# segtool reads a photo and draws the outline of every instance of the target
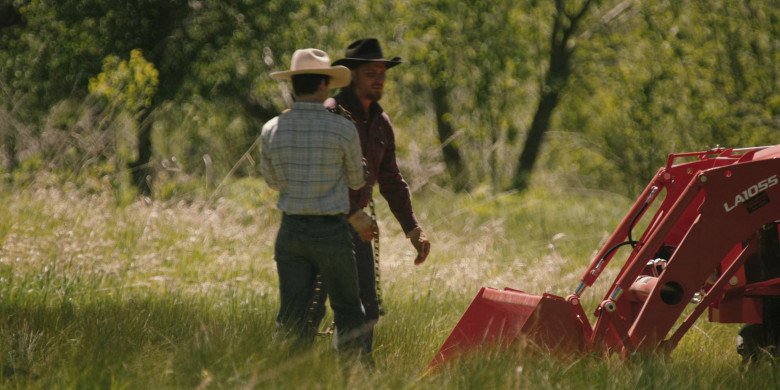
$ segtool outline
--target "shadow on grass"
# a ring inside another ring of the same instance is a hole
[[[166,294],[148,295],[140,297],[95,297],[83,302],[74,302],[69,299],[21,299],[0,302],[0,384],[22,387],[40,387],[107,388],[111,387],[154,388],[166,387],[191,388],[216,383],[229,387],[253,387],[264,383],[280,385],[290,382],[284,379],[312,370],[315,361],[326,360],[323,356],[332,354],[324,344],[306,352],[294,352],[285,340],[274,341],[274,313],[263,309],[268,303],[247,304],[242,306],[222,305],[214,299],[188,298]]]

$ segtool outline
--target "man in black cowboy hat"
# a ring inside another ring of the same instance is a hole
[[[368,173],[367,185],[359,190],[350,190],[350,215],[360,214],[372,199],[373,185],[378,182],[380,192],[417,252],[414,264],[419,265],[425,261],[430,249],[430,245],[413,212],[409,187],[400,172],[396,161],[394,132],[389,117],[378,103],[382,96],[386,71],[402,62],[400,57],[385,60],[378,39],[368,38],[353,42],[346,50],[345,58],[333,62],[334,66],[343,65],[350,69],[352,82],[333,98],[326,100],[325,107],[333,111],[346,110],[357,128]],[[360,287],[361,300],[366,314],[366,321],[371,330],[376,323],[380,314],[375,275],[374,253],[370,242],[371,238],[378,239],[375,225],[353,235]],[[366,337],[367,349],[371,349],[373,330]]]

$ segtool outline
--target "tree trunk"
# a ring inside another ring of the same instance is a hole
[[[530,183],[530,176],[538,156],[544,136],[549,127],[550,119],[557,104],[559,99],[559,92],[550,92],[541,96],[538,107],[536,111],[521,154],[519,158],[518,167],[513,184],[513,188],[521,191],[526,189]]]
[[[10,175],[18,166],[18,161],[16,153],[16,134],[13,129],[9,129],[9,133],[4,137],[2,141],[3,147],[3,154],[5,154],[7,160],[4,165],[4,170],[9,174],[9,178],[14,177]]]
[[[137,159],[129,164],[132,176],[132,183],[136,188],[141,196],[150,196],[152,192],[151,184],[153,179],[153,170],[151,166],[151,159],[153,148],[151,136],[153,119],[154,104],[152,106],[144,109],[140,116],[137,140]]]
[[[461,191],[468,190],[469,184],[469,178],[461,157],[459,149],[453,142],[454,130],[452,126],[452,121],[445,116],[451,115],[451,110],[448,99],[448,91],[446,87],[442,85],[437,85],[432,91],[435,114],[439,139],[442,146],[443,157],[448,171],[453,181],[453,186],[456,191]]]
[[[566,12],[564,0],[556,0],[556,12],[554,16],[553,27],[550,38],[550,54],[549,63],[544,82],[540,89],[540,100],[524,145],[513,182],[513,188],[520,191],[526,190],[530,183],[530,177],[537,159],[545,135],[549,128],[551,118],[571,73],[570,61],[574,52],[574,47],[569,47],[570,40],[577,29],[579,23],[586,13],[593,0],[586,0],[579,11],[573,14]]]

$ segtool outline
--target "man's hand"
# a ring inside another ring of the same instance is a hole
[[[422,264],[426,259],[430,251],[430,243],[421,228],[419,226],[407,234],[407,238],[409,238],[412,244],[417,251],[418,255],[414,261],[414,264],[417,265]]]
[[[370,242],[373,238],[378,237],[378,229],[369,215],[362,210],[360,210],[352,214],[348,219],[348,221],[353,228],[358,234],[362,242]]]

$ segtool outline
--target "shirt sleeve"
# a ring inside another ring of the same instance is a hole
[[[366,183],[365,164],[363,160],[361,147],[357,131],[352,123],[344,121],[348,124],[347,128],[349,129],[347,132],[348,136],[345,143],[345,164],[348,188],[355,190],[362,188]]]
[[[383,114],[384,118],[387,122],[390,129],[387,139],[388,143],[377,173],[377,180],[380,192],[387,201],[391,211],[399,222],[404,232],[407,233],[411,231],[419,225],[412,208],[411,197],[411,193],[408,185],[403,178],[397,165],[395,149],[395,143],[394,134],[388,118],[384,112]]]
[[[270,155],[270,139],[276,130],[278,123],[278,116],[266,122],[262,129],[261,136],[260,154],[261,158],[260,165],[261,173],[268,186],[277,191],[280,189],[278,183],[277,177],[274,170]]]

